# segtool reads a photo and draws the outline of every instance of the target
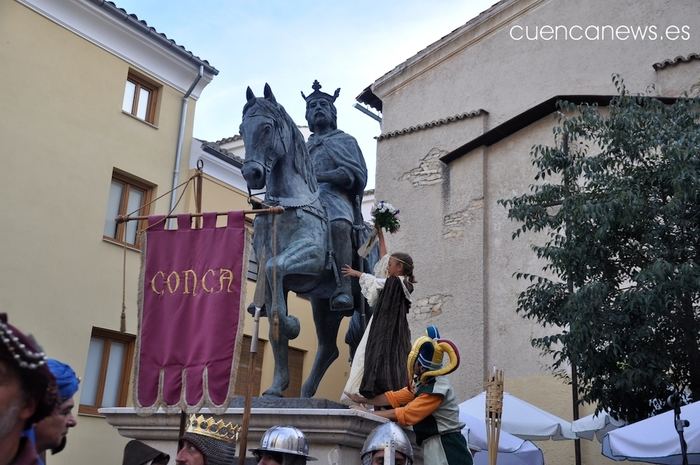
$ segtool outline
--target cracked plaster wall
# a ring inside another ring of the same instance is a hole
[[[390,248],[407,251],[414,256],[418,282],[410,322],[414,338],[422,333],[427,324],[435,324],[460,347],[463,361],[458,373],[450,375],[458,397],[465,398],[480,392],[486,369],[494,365],[504,368],[507,390],[564,418],[571,419],[571,390],[547,371],[548,360],[529,344],[532,337],[543,334],[542,327],[516,314],[517,296],[525,285],[511,277],[514,271],[538,271],[541,267],[528,246],[537,236],[512,241],[513,224],[496,200],[526,193],[534,172],[529,160],[530,147],[538,143],[551,144],[554,115],[549,115],[488,146],[481,146],[445,165],[438,161],[442,153],[449,152],[555,95],[614,95],[611,74],[620,72],[631,92],[642,92],[652,83],[665,95],[697,81],[698,61],[679,63],[657,72],[651,64],[695,51],[700,28],[700,15],[689,15],[688,11],[698,11],[698,0],[657,0],[650,2],[595,0],[506,0],[504,14],[493,16],[462,36],[446,36],[445,42],[428,53],[424,63],[411,63],[374,84],[374,93],[384,101],[382,133],[389,133],[451,115],[483,108],[488,114],[379,141],[377,153],[376,197],[390,200],[402,210],[402,229],[390,239]],[[508,37],[508,27],[515,23],[532,27],[547,24],[688,24],[693,32],[694,41],[514,41]],[[564,444],[541,444],[549,463],[573,463],[572,446]],[[582,444],[584,464],[602,464],[599,447]]]

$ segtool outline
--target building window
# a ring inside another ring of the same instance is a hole
[[[129,72],[125,86],[122,110],[130,114],[135,117],[153,124],[155,123],[155,118],[159,86],[143,77],[138,75],[133,72]]]
[[[251,336],[243,335],[240,358],[234,391],[235,395],[245,396],[247,387],[250,362],[250,347],[252,339]],[[262,365],[264,354],[266,341],[258,339],[258,346],[255,367],[253,373],[253,377],[250,381],[252,384],[251,396],[260,396],[260,390],[262,370]]]
[[[252,247],[250,247],[247,271],[247,279],[256,282],[258,274],[258,264],[256,256],[254,251]]]
[[[121,215],[145,216],[149,214],[151,200],[155,186],[152,184],[115,169],[112,176],[109,194],[103,236],[104,238],[135,247],[140,247],[139,238],[137,231],[145,226],[145,221],[131,221],[117,224],[116,218]]]
[[[117,407],[126,406],[134,349],[135,335],[120,332],[111,330],[93,327],[88,353],[87,362],[82,383],[79,409],[80,413],[97,414],[100,407]]]

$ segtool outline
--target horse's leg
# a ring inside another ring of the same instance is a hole
[[[283,253],[268,261],[268,267],[269,286],[272,298],[271,303],[275,306],[273,312],[268,312],[268,315],[278,315],[276,325],[277,329],[278,343],[273,345],[273,351],[275,355],[275,369],[272,386],[264,394],[280,396],[289,383],[288,360],[288,341],[298,336],[300,329],[299,320],[292,315],[288,315],[286,303],[287,288],[295,277],[304,276],[312,277],[322,274],[325,258],[325,250],[319,246],[319,241],[305,240],[294,241],[289,244]],[[315,371],[319,373],[312,385],[312,391],[310,395],[314,393],[323,374],[331,363],[339,354],[335,342],[341,317],[337,317],[338,322],[333,322],[333,317],[326,322],[323,316],[330,313],[328,307],[328,299],[324,299],[325,310],[319,310],[317,319],[317,303],[311,303],[314,310],[314,319],[319,342],[319,351],[324,347],[330,347],[325,356],[320,358],[317,353],[316,360],[327,360],[327,363],[314,362]],[[271,342],[273,339],[273,332],[274,326],[271,326]],[[276,269],[276,278],[272,273]],[[275,324],[271,318],[270,324]],[[328,332],[334,333],[329,337]],[[286,282],[289,276],[290,282]]]
[[[269,326],[269,340],[272,347],[274,362],[275,360],[272,385],[264,392],[262,396],[282,397],[283,391],[287,389],[289,382],[288,357],[288,347],[290,327],[290,322],[287,315],[286,296],[287,292],[283,285],[286,272],[284,255],[279,255],[269,259],[265,265],[267,296],[265,300],[268,305],[267,313]]]
[[[264,391],[263,396],[276,397],[282,397],[284,390],[286,390],[289,384],[288,355],[288,338],[284,335],[284,331],[275,329],[274,317],[270,317],[270,325],[269,340],[272,348],[274,359],[274,370],[273,381],[270,387]]]
[[[336,340],[342,318],[342,313],[331,311],[328,298],[312,298],[312,302],[313,314],[318,342],[318,346],[316,356],[311,370],[309,376],[303,385],[301,393],[302,397],[311,397],[315,394],[319,384],[325,373],[330,366],[337,358],[339,354]]]

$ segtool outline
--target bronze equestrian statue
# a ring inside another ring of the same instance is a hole
[[[259,265],[255,305],[263,307],[270,321],[270,339],[275,362],[273,382],[263,395],[280,397],[289,384],[288,357],[288,341],[298,336],[300,329],[298,319],[288,314],[286,299],[289,290],[310,298],[318,341],[318,350],[309,376],[302,386],[302,397],[313,397],[327,369],[339,355],[336,339],[342,317],[355,313],[355,307],[364,308],[360,295],[340,273],[340,267],[346,263],[358,265],[357,248],[371,230],[363,224],[360,208],[367,175],[364,159],[355,139],[337,129],[335,102],[340,89],[332,96],[320,91],[320,85],[315,80],[313,93],[305,97],[307,104],[306,118],[313,133],[306,145],[295,123],[275,98],[269,86],[265,85],[263,98],[258,98],[248,87],[241,128],[246,154],[242,173],[250,189],[265,189],[264,205],[285,207],[282,215],[259,215],[254,222],[253,246]]]

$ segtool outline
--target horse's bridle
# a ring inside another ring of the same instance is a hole
[[[259,116],[270,120],[272,126],[282,146],[283,154],[282,156],[286,156],[288,152],[282,132],[282,128],[277,123],[275,119],[265,114],[256,114],[252,109],[245,113],[243,117],[252,117]],[[264,170],[266,179],[274,167],[281,157],[279,156],[274,159],[265,154],[263,162],[246,158],[243,164],[244,166],[249,163],[258,165]],[[252,192],[249,186],[247,186],[249,204],[252,197]],[[262,194],[266,194],[265,190]]]
[[[288,149],[286,146],[282,132],[282,128],[277,124],[275,119],[266,115],[256,114],[251,114],[243,115],[250,117],[259,116],[270,120],[276,134],[282,146],[284,156],[288,155]],[[264,163],[257,160],[247,159],[244,160],[244,165],[248,163],[255,163],[265,170],[266,176],[271,172],[277,161],[282,157],[276,157],[273,161],[266,153]]]

